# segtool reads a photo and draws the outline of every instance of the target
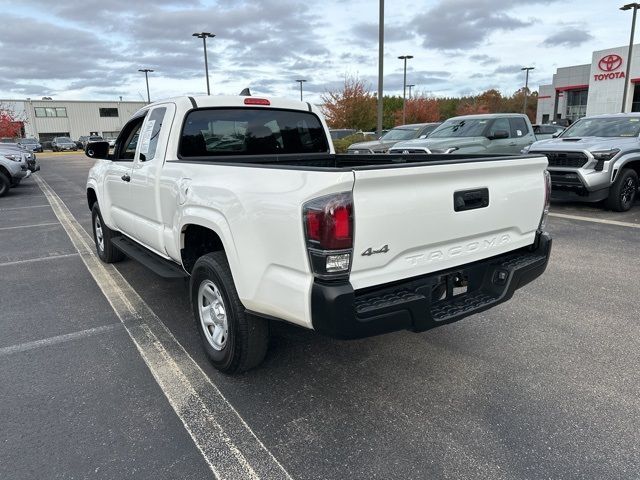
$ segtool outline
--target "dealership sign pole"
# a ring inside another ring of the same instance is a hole
[[[523,112],[526,116],[527,105],[528,99],[528,83],[529,71],[534,69],[536,67],[523,67],[520,69],[526,71],[525,80],[524,97]]]
[[[379,0],[379,43],[378,74],[378,94],[377,117],[377,137],[382,136],[383,110],[383,65],[384,43],[384,0]]]
[[[397,58],[404,61],[403,85],[403,109],[402,124],[404,125],[406,122],[406,78],[407,60],[413,58],[413,56],[409,55],[403,55],[405,56],[400,56]]]
[[[623,95],[622,105],[621,112],[624,113],[626,107],[627,95],[631,62],[635,27],[636,19],[637,9],[640,8],[640,4],[636,3],[632,3],[623,6],[619,9],[625,11],[633,8],[633,14],[632,23],[629,46],[627,58],[626,73],[624,82]]]

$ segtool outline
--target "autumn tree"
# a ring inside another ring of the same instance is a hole
[[[365,82],[356,77],[346,76],[343,88],[339,90],[329,91],[322,95],[322,110],[329,126],[333,128],[352,128],[362,130],[368,130],[376,125],[376,99],[368,86]]]
[[[0,137],[6,137],[13,138],[22,136],[24,127],[24,119],[19,115],[15,111],[10,105],[0,104]]]
[[[437,99],[423,96],[419,96],[406,100],[405,123],[408,124],[416,123],[437,122],[440,118],[440,111],[439,104]],[[396,113],[396,124],[398,125],[402,123],[402,107]]]
[[[456,115],[461,115],[484,114],[491,113],[486,105],[479,102],[475,98],[475,101],[465,101],[460,103],[457,107],[456,111]]]

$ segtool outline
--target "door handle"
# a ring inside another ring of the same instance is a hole
[[[122,180],[126,182],[130,182],[131,179],[129,175],[128,174],[124,174],[121,178]]]

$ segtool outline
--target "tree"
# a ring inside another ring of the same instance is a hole
[[[437,122],[440,118],[440,107],[438,101],[438,99],[421,96],[407,99],[406,104],[405,122],[408,124],[414,123]],[[402,106],[397,112],[396,110],[396,120],[397,124],[401,124],[402,120]]]
[[[356,77],[346,76],[342,90],[330,91],[322,95],[323,104],[321,108],[327,120],[328,125],[333,128],[352,128],[362,130],[370,130],[376,123],[376,99],[368,87],[363,81]]]
[[[458,106],[456,110],[456,115],[461,115],[484,114],[491,113],[486,105],[479,103],[476,98],[475,100],[461,102]]]
[[[19,115],[15,111],[12,107],[6,104],[0,104],[0,137],[4,137],[13,138],[23,136],[24,132],[24,119]]]

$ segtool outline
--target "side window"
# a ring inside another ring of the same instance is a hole
[[[511,126],[511,137],[515,138],[524,136],[529,133],[528,127],[526,121],[522,118],[517,117],[509,119]],[[546,133],[542,130],[541,128],[541,133]]]
[[[159,107],[154,109],[153,109],[144,125],[144,129],[140,136],[140,160],[145,161],[149,161],[155,158],[156,151],[160,132],[166,112],[166,107]]]
[[[505,131],[509,133],[510,131],[509,119],[502,117],[504,118],[499,118],[495,120],[494,121],[491,127],[490,126],[489,136],[493,136],[498,131]]]
[[[145,117],[141,116],[133,119],[123,127],[119,135],[114,150],[114,160],[119,161],[133,161],[138,141],[140,130]]]

